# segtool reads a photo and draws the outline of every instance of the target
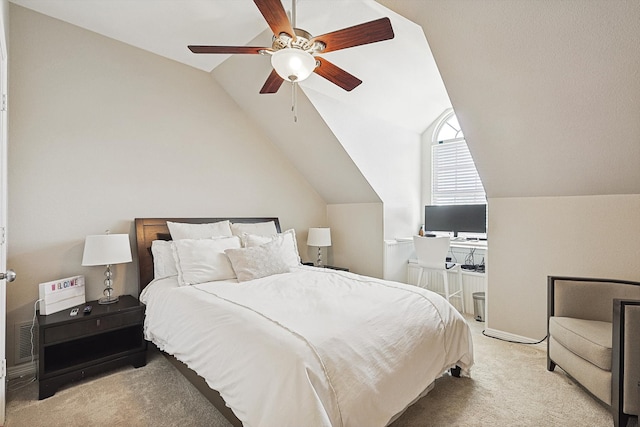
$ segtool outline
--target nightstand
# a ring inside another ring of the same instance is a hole
[[[120,366],[130,364],[137,368],[146,365],[146,354],[147,344],[143,336],[144,306],[134,297],[126,295],[120,297],[119,302],[107,305],[99,305],[97,301],[91,301],[79,306],[79,313],[75,316],[69,316],[71,308],[49,315],[38,315],[39,347],[38,373],[39,377],[39,400],[52,396],[61,385]],[[92,305],[92,311],[88,314],[83,314],[83,308],[87,305]]]

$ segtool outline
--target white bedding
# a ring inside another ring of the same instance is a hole
[[[301,266],[289,272],[240,283],[234,280],[179,287],[175,277],[156,280],[144,289],[140,299],[146,304],[145,337],[204,377],[210,387],[217,390],[245,426],[384,426],[411,403],[438,377],[451,366],[459,365],[467,374],[474,360],[469,327],[459,313],[439,295],[421,288],[338,271]]]

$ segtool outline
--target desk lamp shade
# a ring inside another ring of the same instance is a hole
[[[317,265],[322,266],[321,249],[323,247],[327,247],[331,246],[331,239],[330,228],[310,228],[308,234],[307,246],[313,246],[318,247],[318,254]]]
[[[103,292],[105,297],[98,300],[99,304],[110,304],[118,301],[118,297],[112,297],[113,288],[111,287],[112,279],[111,264],[127,263],[132,261],[129,237],[128,234],[105,234],[103,235],[90,235],[86,237],[82,262],[82,266],[91,266],[106,265],[105,278],[105,288]]]

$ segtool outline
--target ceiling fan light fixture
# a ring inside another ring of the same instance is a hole
[[[316,67],[316,59],[309,53],[297,48],[286,48],[274,52],[271,57],[271,62],[273,67],[280,77],[290,82],[299,82],[304,80],[309,77]]]

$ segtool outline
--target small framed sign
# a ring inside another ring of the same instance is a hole
[[[39,297],[41,301],[39,306],[41,315],[46,315],[58,312],[65,309],[86,303],[85,294],[85,280],[84,276],[74,276],[66,278],[43,283],[39,284]]]

